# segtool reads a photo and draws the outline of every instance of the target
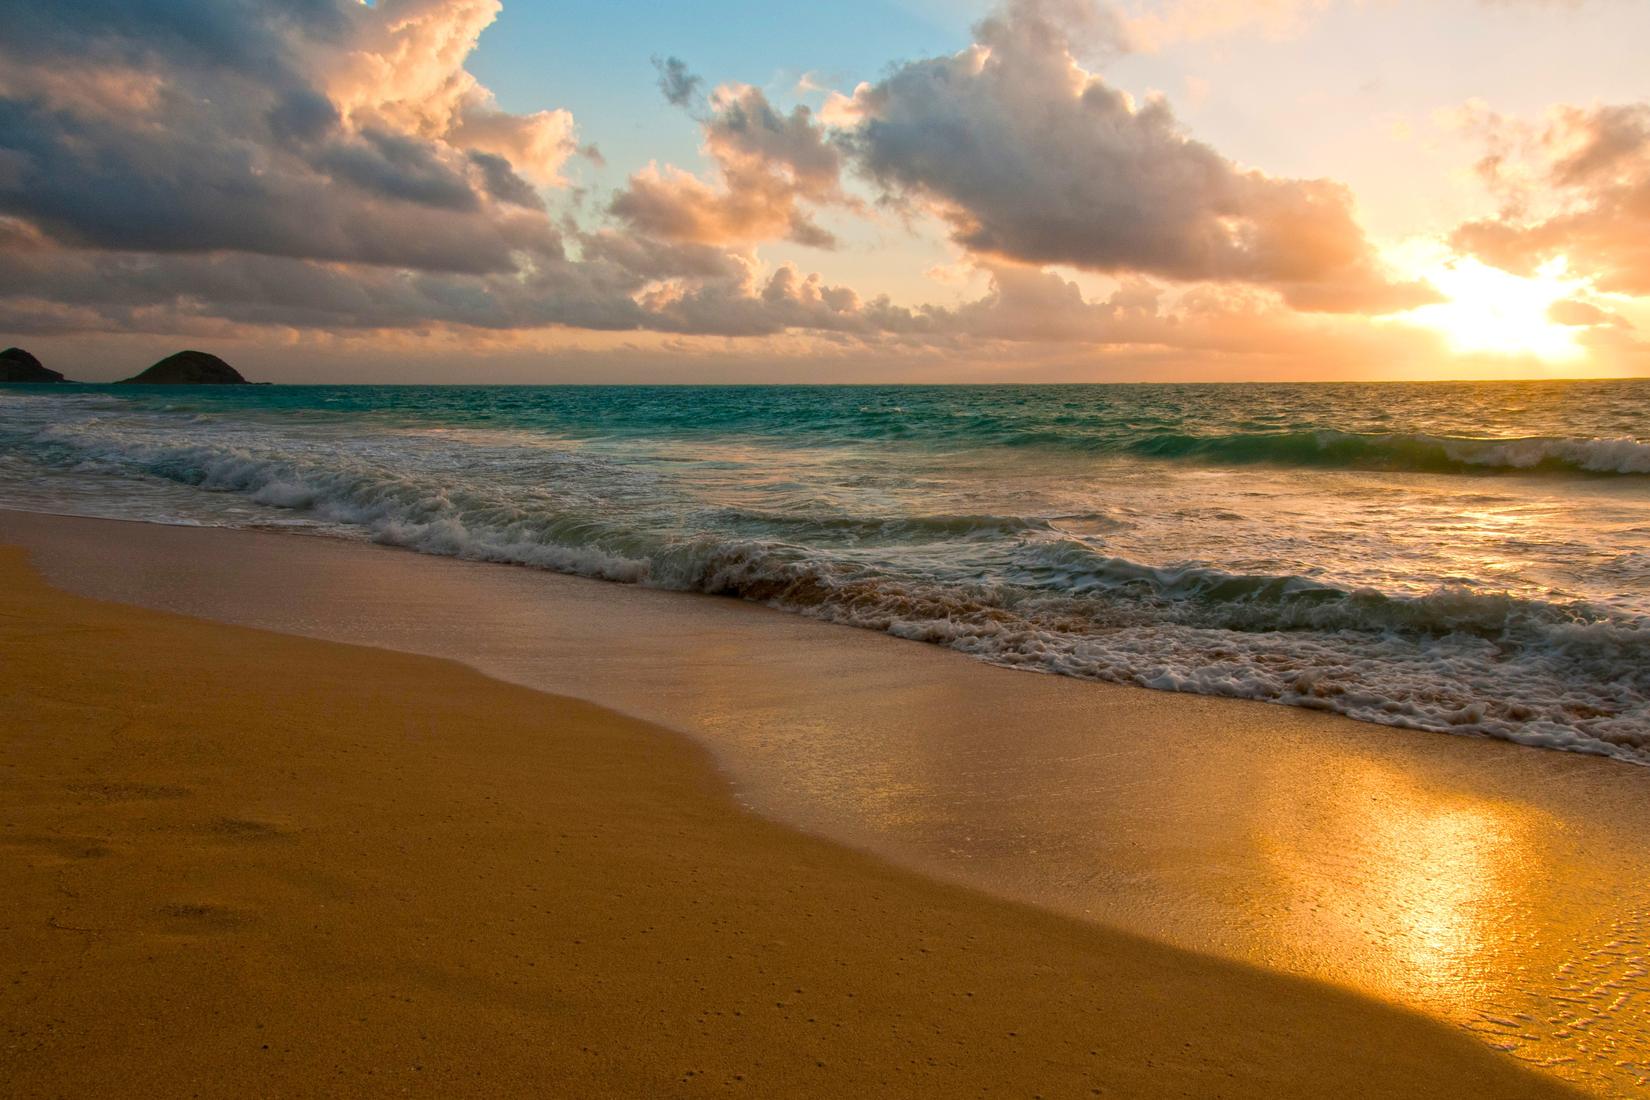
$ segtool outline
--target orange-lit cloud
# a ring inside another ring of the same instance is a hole
[[[1138,1],[1119,5],[1120,18],[1127,41],[1132,48],[1151,51],[1179,42],[1223,35],[1242,30],[1256,30],[1268,36],[1280,36],[1296,32],[1315,15],[1330,7],[1335,0],[1165,0],[1155,3]]]
[[[1423,267],[1392,268],[1358,223],[1353,194],[1335,180],[1285,178],[1245,166],[1188,132],[1163,99],[1136,102],[1095,70],[1131,44],[1129,24],[1111,9],[1076,0],[1015,0],[980,24],[967,50],[899,64],[849,94],[830,90],[817,113],[741,83],[711,88],[674,58],[660,63],[660,91],[698,126],[704,165],[633,170],[618,191],[590,194],[566,185],[578,130],[567,110],[506,111],[467,67],[497,0],[175,0],[127,5],[57,0],[22,19],[0,18],[0,328],[83,342],[187,334],[341,349],[396,348],[404,356],[457,341],[518,356],[576,351],[631,364],[664,353],[754,365],[777,357],[976,372],[1023,363],[1056,377],[1088,369],[1132,377],[1159,368],[1196,376],[1548,369],[1530,349],[1551,337],[1603,372],[1645,363],[1644,312],[1629,296],[1650,293],[1645,106],[1565,108],[1537,127],[1479,112],[1472,127],[1495,150],[1482,169],[1502,208],[1458,231],[1455,246],[1515,272],[1536,272],[1562,254],[1573,276],[1540,299],[1526,340],[1503,347],[1462,344],[1461,332],[1488,325],[1462,301],[1440,303]],[[866,257],[888,207],[911,216],[906,227],[964,278],[891,288],[839,272]],[[1217,4],[1182,4],[1165,11],[1187,34],[1233,16]],[[1267,5],[1278,27],[1319,5]]]
[[[1241,33],[1255,33],[1268,38],[1282,38],[1300,33],[1322,14],[1338,6],[1365,6],[1370,0],[1119,0],[1109,9],[1114,12],[1122,41],[1131,49],[1150,52],[1180,43]],[[1553,7],[1579,8],[1589,0],[1478,0],[1484,8]]]
[[[610,210],[639,232],[667,239],[710,244],[740,244],[782,238],[817,247],[834,247],[835,239],[812,220],[809,208],[826,205],[852,205],[840,187],[841,156],[805,105],[783,114],[772,106],[763,92],[746,84],[719,88],[710,99],[708,115],[703,119],[704,150],[717,165],[718,183],[713,187],[685,170],[650,167],[634,175],[610,203]],[[685,104],[698,83],[675,58],[661,67],[661,86],[668,101]]]
[[[949,224],[958,243],[973,252],[1035,263],[1061,263],[1099,272],[1135,272],[1180,281],[1244,282],[1273,288],[1298,309],[1379,313],[1414,307],[1436,297],[1425,285],[1393,281],[1353,216],[1350,193],[1332,181],[1281,179],[1243,168],[1184,133],[1165,100],[1138,103],[1081,66],[1073,52],[1068,6],[1018,1],[977,25],[975,45],[953,56],[907,63],[880,82],[856,91],[849,140],[866,170],[893,194],[932,205]]]
[[[1592,277],[1598,290],[1638,296],[1650,295],[1650,102],[1587,107],[1566,106],[1554,109],[1543,123],[1531,125],[1490,115],[1483,123],[1493,146],[1479,170],[1504,196],[1504,207],[1497,216],[1469,222],[1457,229],[1452,240],[1457,247],[1513,271],[1527,272],[1556,257],[1564,256],[1571,268]]]
[[[481,35],[503,9],[500,0],[393,0],[354,13],[352,32],[341,44],[312,51],[312,76],[346,121],[360,128],[384,128],[506,158],[516,171],[542,185],[560,184],[560,169],[576,148],[573,116],[566,110],[544,110],[518,115],[499,109],[492,93],[464,68]]]

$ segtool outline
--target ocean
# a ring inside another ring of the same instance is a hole
[[[714,593],[948,647],[997,664],[1046,673],[1315,708],[1387,725],[1496,738],[1650,764],[1650,380],[1524,383],[778,387],[0,387],[0,507],[180,524],[286,529],[664,588]]]

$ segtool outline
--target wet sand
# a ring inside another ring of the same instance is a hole
[[[585,699],[693,734],[709,747],[743,803],[778,819],[952,881],[1175,946],[1330,982],[1470,1030],[1484,1046],[1601,1095],[1630,1095],[1644,1083],[1650,1056],[1650,1000],[1645,979],[1650,771],[1573,755],[1376,727],[1286,708],[1142,691],[996,669],[940,649],[827,625],[727,600],[648,591],[513,568],[445,560],[333,540],[0,513],[0,540],[26,545],[53,581],[94,595],[228,621],[460,659],[496,677]]]
[[[17,549],[0,550],[0,805],[0,929],[6,937],[0,1088],[7,1096],[325,1094],[868,1095],[1543,1096],[1563,1091],[1456,1031],[1345,992],[1165,947],[927,879],[741,812],[702,752],[677,736],[591,705],[499,683],[454,663],[254,631],[71,597],[40,582]]]

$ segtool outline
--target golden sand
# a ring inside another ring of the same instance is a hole
[[[499,683],[454,663],[242,629],[72,597],[44,585],[14,550],[0,551],[0,1049],[0,1093],[8,1096],[389,1094],[694,1095],[1542,1096],[1566,1093],[1457,1031],[1347,992],[1173,949],[935,882],[753,817],[734,806],[703,753],[678,736],[597,708]]]

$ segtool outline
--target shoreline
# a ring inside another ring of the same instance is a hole
[[[440,558],[339,541],[0,512],[0,542],[27,544],[51,580],[92,595],[264,627],[457,659],[498,678],[591,701],[690,734],[712,750],[743,803],[763,815],[943,879],[1192,950],[1332,982],[1448,1021],[1603,1095],[1641,1081],[1649,1060],[1643,978],[1634,971],[1646,937],[1645,915],[1620,900],[1650,873],[1632,838],[1650,825],[1650,774],[1595,758],[1369,725],[1307,711],[1051,677],[1026,677],[954,653],[730,601]]]
[[[928,880],[738,810],[702,752],[681,737],[592,706],[499,683],[452,662],[257,631],[78,598],[46,586],[13,548],[0,551],[0,636],[7,654],[3,858],[10,888],[0,902],[14,960],[0,1008],[9,1041],[0,1067],[10,1095],[262,1090],[292,1095],[377,1095],[413,1088],[502,1094],[528,1088],[687,1096],[721,1089],[823,1096],[861,1089],[896,1095],[1042,1089],[1064,1095],[1411,1095],[1425,1087],[1463,1096],[1567,1096],[1566,1088],[1419,1016],[1310,982],[1210,959]]]

